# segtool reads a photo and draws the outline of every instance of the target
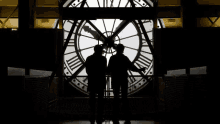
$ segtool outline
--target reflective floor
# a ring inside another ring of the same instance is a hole
[[[83,121],[78,120],[70,121],[72,120],[69,120],[65,121],[59,122],[59,124],[92,124],[88,121],[84,120],[85,121],[81,120]],[[153,121],[146,121],[142,120],[144,121],[136,120],[131,120],[131,124],[155,124],[155,122]],[[113,122],[111,121],[106,120],[106,121],[101,124],[113,124]],[[123,120],[119,120],[119,122],[120,124],[124,124],[125,121]],[[97,124],[96,121],[95,124]]]

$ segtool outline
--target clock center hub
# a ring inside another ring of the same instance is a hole
[[[114,40],[107,40],[107,46],[109,47],[113,47],[114,45]]]

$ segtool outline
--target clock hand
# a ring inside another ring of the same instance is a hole
[[[83,29],[87,32],[91,34],[96,40],[98,40],[102,41],[103,44],[105,40],[104,39],[99,33],[95,31],[90,29],[88,26],[84,26]]]
[[[99,33],[95,31],[90,29],[88,26],[84,26],[83,29],[87,32],[91,34],[96,40],[100,40],[103,44],[102,46],[106,49],[106,45],[104,45],[105,41],[105,40]]]
[[[107,45],[106,39],[107,41],[107,39],[101,32],[91,21],[87,20],[86,21],[99,33],[97,34],[101,35],[104,39],[103,43],[104,41],[103,46],[105,46]]]

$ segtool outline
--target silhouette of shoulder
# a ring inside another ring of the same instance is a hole
[[[103,56],[99,56],[91,55],[87,57],[87,61],[88,60],[100,58],[101,59],[105,60],[107,59]]]
[[[103,75],[105,71],[107,61],[105,57],[103,56],[101,56],[91,55],[87,57],[85,65],[86,66],[86,70],[87,74],[92,75]]]
[[[115,54],[117,55],[113,55],[110,59],[108,68],[111,70],[115,70],[116,72],[120,67],[120,70],[125,70],[131,67],[132,66],[131,62],[128,57],[122,54],[123,55],[119,55]]]
[[[93,68],[95,66],[100,66],[100,68],[106,65],[107,61],[107,59],[103,56],[101,56],[91,55],[87,57],[86,62],[87,63],[85,63],[87,68],[90,67],[88,68]]]
[[[113,61],[119,61],[117,60],[128,61],[129,62],[130,61],[127,56],[126,57],[123,53],[122,55],[115,55],[111,56],[110,60],[111,59]]]

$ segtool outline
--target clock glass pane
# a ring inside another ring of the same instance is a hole
[[[141,68],[145,67],[147,68],[145,72],[141,72],[145,75],[153,75],[153,58],[149,46],[148,41],[153,47],[153,39],[152,35],[153,25],[153,21],[144,19],[145,20],[140,20],[141,24],[137,19],[127,23],[126,20],[114,19],[99,19],[95,20],[77,20],[76,25],[72,34],[69,33],[75,20],[63,20],[64,36],[64,44],[66,41],[70,34],[71,36],[67,48],[64,55],[64,72],[66,76],[70,76],[74,74],[83,64],[88,56],[92,55],[94,52],[94,46],[98,44],[103,45],[108,37],[115,36],[110,40],[114,41],[114,44],[108,44],[104,47],[103,54],[107,59],[107,65],[111,56],[116,54],[116,50],[112,47],[120,43],[125,46],[124,53],[129,59],[137,68]],[[107,7],[111,8],[118,7],[131,7],[130,1],[126,0],[104,0],[105,2],[102,0],[87,0],[83,8],[90,7]],[[128,70],[129,78],[128,77],[129,83],[128,94],[132,94],[136,92],[148,84],[148,82],[140,76],[140,73],[135,72]],[[76,80],[70,81],[71,85],[88,95],[87,88],[87,77],[81,77]],[[149,0],[142,0],[138,1],[134,1],[135,7],[152,7],[153,3]],[[67,0],[63,7],[69,7],[71,8],[76,7],[80,7],[83,0],[71,1]],[[165,28],[162,20],[158,18],[158,28]],[[87,76],[85,68],[79,72],[77,76]],[[112,91],[111,86],[111,77],[110,81],[106,87],[108,90]],[[60,28],[56,26],[58,21],[57,19],[54,28]],[[113,96],[113,93],[110,93],[110,96]],[[142,24],[145,29],[142,29]],[[143,33],[146,32],[147,36]],[[134,77],[138,75],[140,77]]]

